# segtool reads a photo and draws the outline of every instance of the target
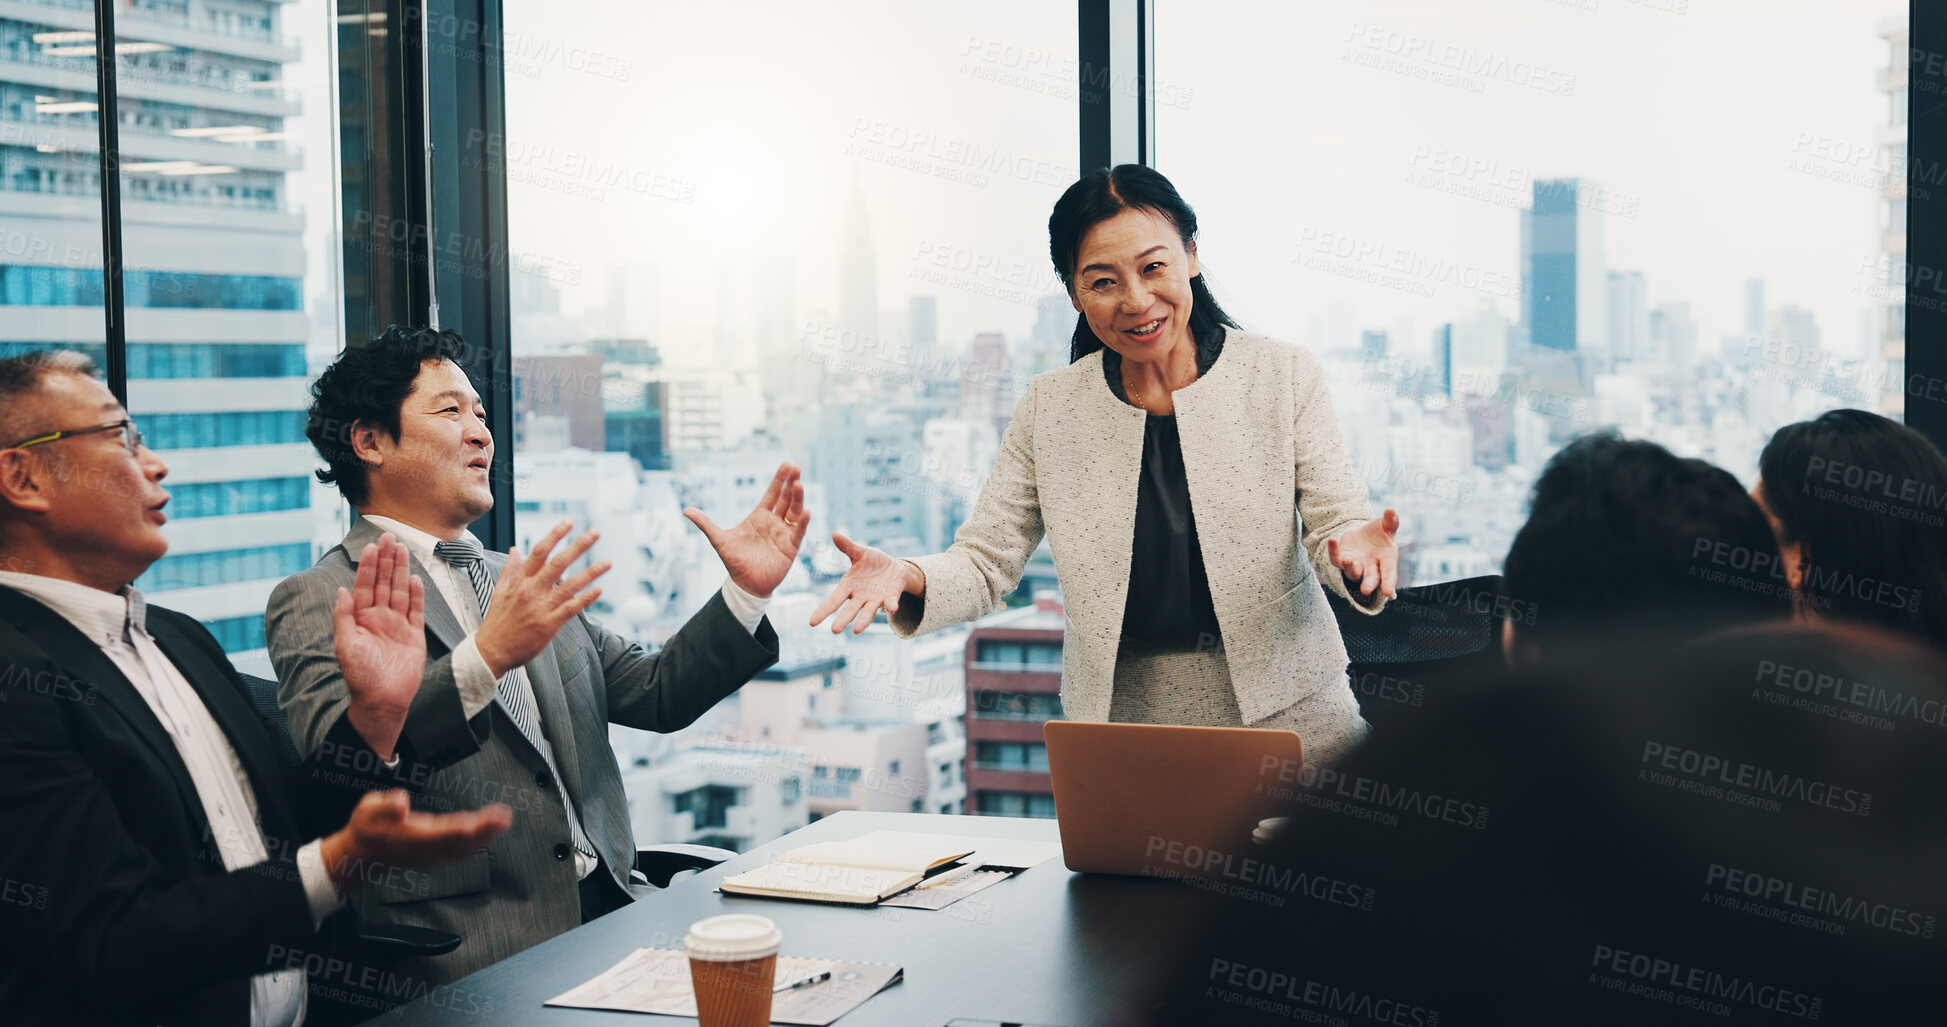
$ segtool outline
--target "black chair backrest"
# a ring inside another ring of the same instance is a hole
[[[1442,693],[1480,675],[1497,673],[1504,666],[1499,637],[1503,620],[1521,620],[1527,612],[1505,595],[1501,576],[1487,575],[1401,589],[1379,614],[1361,613],[1330,589],[1325,590],[1348,652],[1352,684],[1365,718],[1377,727],[1407,711],[1437,705]]]
[[[296,768],[302,764],[302,759],[291,738],[288,723],[277,702],[278,682],[239,672],[239,676],[247,687],[254,711],[276,743],[282,758],[288,767]]]

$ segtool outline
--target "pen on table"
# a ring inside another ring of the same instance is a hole
[[[810,986],[830,979],[831,971],[824,971],[790,984],[775,988],[775,992],[794,990]]]
[[[919,890],[931,888],[957,881],[971,874],[977,867],[972,863],[946,872],[924,881],[914,886],[914,890]]]

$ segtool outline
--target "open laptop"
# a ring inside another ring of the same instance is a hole
[[[1242,860],[1260,858],[1260,845],[1252,839],[1262,820],[1288,810],[1302,763],[1302,747],[1296,732],[1277,730],[1049,721],[1043,728],[1065,864],[1073,871],[1151,876],[1208,878],[1226,876]]]

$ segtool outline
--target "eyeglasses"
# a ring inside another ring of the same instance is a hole
[[[114,431],[121,431],[123,444],[133,453],[144,445],[145,437],[130,418],[119,421],[87,428],[58,431],[23,440],[7,448],[24,448],[78,436]]]

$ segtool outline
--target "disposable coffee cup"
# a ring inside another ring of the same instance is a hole
[[[774,923],[764,916],[749,914],[731,914],[708,918],[694,923],[684,941],[689,963],[701,1027],[763,1027],[770,1022],[777,954],[783,936]]]

